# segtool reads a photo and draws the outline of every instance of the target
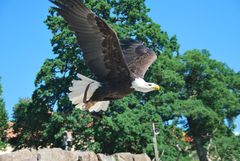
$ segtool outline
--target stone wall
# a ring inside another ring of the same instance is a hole
[[[109,156],[102,154],[96,154],[93,152],[73,151],[69,151],[63,150],[59,148],[55,148],[51,149],[41,149],[37,151],[35,150],[27,150],[27,149],[14,152],[0,155],[0,161],[151,161],[151,159],[145,154],[141,154],[121,153],[117,153],[110,156]]]

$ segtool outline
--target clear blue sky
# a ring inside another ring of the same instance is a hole
[[[34,79],[41,66],[46,58],[54,57],[51,51],[50,40],[51,34],[43,22],[48,14],[48,9],[51,4],[46,0],[37,0],[39,1],[27,0],[22,1],[16,0],[1,0],[0,5],[0,77],[2,77],[1,83],[3,87],[3,95],[9,115],[12,115],[12,107],[17,103],[19,98],[26,97],[30,97],[34,89]],[[186,50],[197,48],[198,49],[208,49],[211,53],[213,58],[226,63],[236,71],[240,71],[240,43],[239,39],[240,35],[240,0],[203,0],[199,1],[193,0],[186,0],[182,1],[176,0],[147,0],[146,4],[151,10],[149,14],[155,22],[161,24],[162,29],[167,32],[171,36],[176,34],[181,46],[180,50],[182,54]],[[238,123],[238,131],[240,131],[239,118]]]

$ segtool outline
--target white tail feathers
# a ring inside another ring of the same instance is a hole
[[[99,112],[100,110],[105,111],[106,111],[109,105],[110,101],[99,101],[101,102],[97,102],[88,110],[91,112],[96,111],[94,112]]]
[[[83,102],[85,93],[87,86],[89,86],[86,95],[86,101],[88,101],[96,90],[97,89],[102,85],[100,83],[96,81],[86,77],[80,74],[76,75],[82,80],[73,80],[72,82],[73,86],[68,89],[72,92],[69,93],[69,98],[72,102],[72,103],[76,105],[76,108],[80,108],[81,110],[85,110],[86,108],[86,104]],[[94,112],[98,112],[101,110],[106,111],[108,107],[109,103],[109,101],[100,101],[102,102],[97,102],[92,106],[88,109],[91,112],[96,111]]]

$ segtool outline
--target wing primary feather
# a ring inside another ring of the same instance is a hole
[[[71,5],[68,3],[71,1],[58,0],[62,3],[60,3],[57,1],[49,0],[56,5],[60,8],[62,8],[60,9],[68,12],[64,12],[64,14],[69,13],[71,13],[77,15],[82,16],[86,15],[83,13],[90,13],[92,12],[85,7],[84,7],[83,3],[82,5],[80,1],[81,6],[82,7],[77,7],[80,6],[80,5],[73,4]]]
[[[84,5],[83,3],[78,0],[49,0],[54,4],[59,7],[55,10],[64,18],[68,25],[70,30],[74,31],[77,38],[78,43],[83,52],[83,56],[89,67],[91,71],[95,74],[99,81],[120,81],[125,76],[124,80],[128,79],[132,79],[130,76],[130,71],[125,61],[123,54],[117,35],[115,31],[109,27],[107,23]]]

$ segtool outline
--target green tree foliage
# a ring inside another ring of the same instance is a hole
[[[216,138],[215,138],[212,144],[213,144],[210,150],[210,153],[213,153],[213,155],[218,156],[222,160],[227,161],[240,160],[240,148],[239,150],[240,142],[240,137],[234,136],[221,136]]]
[[[37,116],[31,113],[30,109],[32,108],[32,100],[28,98],[23,98],[19,100],[19,101],[13,108],[13,118],[12,120],[14,123],[13,127],[14,131],[17,135],[16,137],[12,138],[11,138],[9,142],[13,145],[14,145],[15,149],[18,149],[28,147],[36,147],[36,140],[38,139],[37,130],[36,132],[34,128],[35,126],[33,120],[38,118],[40,116]],[[39,141],[39,140],[37,141],[38,143]]]
[[[240,100],[236,92],[233,91],[239,90],[240,85],[236,88],[235,84],[239,84],[240,82],[239,76],[231,69],[226,65],[215,60],[209,59],[210,55],[208,51],[205,50],[201,51],[196,50],[192,50],[185,53],[181,58],[184,65],[184,69],[182,75],[185,82],[184,88],[181,91],[180,100],[175,102],[175,107],[180,108],[174,112],[178,111],[187,118],[186,126],[188,127],[189,134],[193,137],[195,146],[201,161],[202,160],[206,160],[206,154],[205,150],[202,146],[213,136],[215,131],[221,129],[224,123],[224,119],[227,119],[231,122],[239,114],[240,104]],[[231,129],[233,127],[228,127]]]
[[[97,143],[93,142],[94,130],[92,126],[93,122],[93,118],[91,116],[88,112],[83,112],[79,109],[74,109],[72,112],[67,114],[56,112],[53,113],[49,121],[44,124],[45,129],[43,134],[44,144],[42,145],[46,146],[47,145],[51,147],[52,146],[63,147],[63,135],[65,131],[72,131],[73,133],[74,138],[73,143],[74,144],[76,149],[86,150],[89,149],[96,151],[98,151],[99,147]]]
[[[193,148],[196,149],[200,160],[206,160],[207,157],[206,148],[205,148],[208,143],[210,138],[219,137],[219,133],[222,135],[232,135],[231,131],[234,127],[232,123],[234,118],[239,114],[240,105],[239,94],[239,90],[240,76],[226,65],[210,58],[210,53],[205,50],[200,51],[198,50],[191,50],[193,51],[188,51],[182,55],[173,57],[163,54],[159,56],[156,65],[153,66],[153,74],[149,77],[156,81],[158,80],[162,86],[162,91],[163,93],[157,96],[149,98],[148,99],[153,99],[153,103],[160,113],[160,115],[165,120],[177,118],[178,122],[177,124],[182,126],[193,139]],[[224,124],[225,118],[230,122],[228,130]],[[158,71],[157,75],[154,71]]]
[[[2,87],[0,83],[0,149],[4,148],[5,146],[5,142],[4,144],[6,135],[6,130],[8,127],[7,122],[8,118],[7,117],[7,113],[5,108],[5,104],[3,99],[2,96]],[[0,78],[1,80],[1,76]]]
[[[149,102],[140,104],[138,99],[133,94],[121,100],[113,102],[110,109],[105,113],[102,116],[96,124],[95,131],[96,131],[94,139],[95,137],[96,142],[99,142],[101,151],[102,152],[110,154],[118,152],[123,152],[146,153],[154,158],[153,143],[153,138],[152,123],[156,123],[156,127],[159,129],[160,133],[157,138],[159,148],[162,160],[175,160],[178,158],[181,160],[188,160],[187,154],[184,150],[189,144],[185,142],[182,138],[183,131],[173,126],[167,126],[163,121],[157,110],[154,105]]]

